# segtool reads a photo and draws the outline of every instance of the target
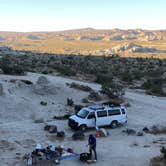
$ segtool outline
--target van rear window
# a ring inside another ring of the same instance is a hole
[[[98,117],[103,117],[107,116],[107,111],[98,111],[97,114]]]
[[[109,116],[120,115],[121,113],[120,114],[120,109],[115,109],[111,110],[108,110],[108,114]]]

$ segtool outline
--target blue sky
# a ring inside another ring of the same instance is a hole
[[[99,29],[110,29],[114,28],[127,29],[135,28],[150,29],[166,29],[166,0],[0,0],[0,31],[49,31],[71,29],[91,27]]]

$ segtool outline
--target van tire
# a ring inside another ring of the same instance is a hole
[[[83,132],[85,132],[87,130],[87,126],[86,125],[82,125],[78,128]]]
[[[111,122],[110,127],[114,129],[115,128],[118,126],[118,121],[115,120]]]

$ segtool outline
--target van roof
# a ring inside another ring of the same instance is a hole
[[[89,112],[94,111],[106,109],[121,108],[123,108],[123,106],[119,105],[94,105],[86,107],[88,111],[91,111]]]

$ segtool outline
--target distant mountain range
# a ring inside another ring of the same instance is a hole
[[[166,30],[149,30],[135,29],[123,30],[119,29],[103,30],[99,30],[91,28],[86,28],[84,29],[79,29],[62,31],[48,32],[0,32],[0,45],[6,45],[12,47],[13,49],[24,50],[38,51],[42,52],[55,53],[63,53],[68,54],[72,53],[87,54],[105,54],[109,49],[109,53],[119,53],[123,54],[123,52],[128,54],[135,53],[143,53],[166,54]]]

